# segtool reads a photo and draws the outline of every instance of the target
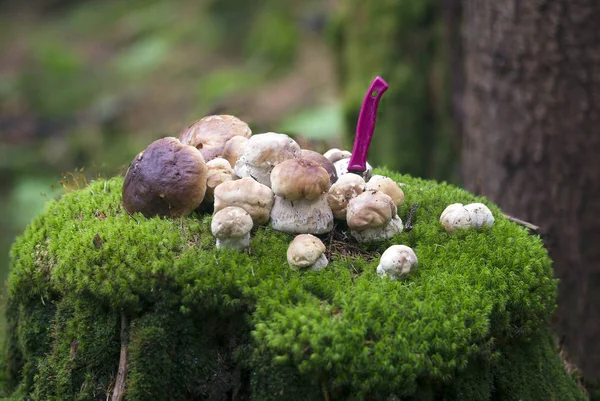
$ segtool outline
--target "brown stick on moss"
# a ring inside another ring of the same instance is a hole
[[[124,312],[121,312],[121,347],[119,365],[117,378],[114,389],[111,401],[122,401],[124,397],[125,393],[125,381],[127,374],[127,348],[129,332],[129,323],[127,318]]]

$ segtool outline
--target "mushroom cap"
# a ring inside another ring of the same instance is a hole
[[[369,228],[360,231],[351,229],[350,233],[358,242],[363,243],[367,243],[379,240],[392,238],[394,235],[399,234],[403,231],[403,225],[402,221],[399,216],[395,215],[390,221],[379,227]]]
[[[224,182],[216,187],[214,191],[214,211],[215,213],[229,206],[235,206],[240,207],[250,214],[255,225],[262,225],[268,222],[274,199],[274,195],[270,188],[258,182],[251,178],[244,178],[237,180]]]
[[[214,214],[211,224],[211,231],[214,236],[219,239],[232,238],[241,238],[246,236],[251,230],[253,226],[253,221],[250,215],[243,209],[239,207],[227,207]]]
[[[243,153],[238,159],[234,168],[235,174],[239,177],[251,177],[260,183],[271,187],[270,176],[273,167],[286,160],[290,159],[299,158],[301,154],[300,146],[291,138],[288,135],[269,132],[252,136],[247,143]]]
[[[338,178],[337,173],[335,167],[331,161],[324,156],[319,153],[315,151],[306,149],[301,149],[301,158],[313,161],[317,163],[327,171],[329,175],[330,179],[330,184],[334,184]]]
[[[366,184],[366,190],[377,190],[386,194],[391,197],[396,206],[400,206],[404,200],[404,193],[397,183],[390,178],[385,176],[379,175],[373,175],[370,180]]]
[[[460,203],[456,203],[450,205],[445,208],[440,217],[440,222],[447,232],[452,232],[458,229],[469,229],[471,226],[471,217],[469,211]]]
[[[140,212],[148,217],[157,215],[175,217],[184,216],[189,214],[200,205],[205,195],[206,187],[207,167],[201,154],[196,148],[182,144],[176,137],[167,137],[155,141],[148,146],[145,151],[139,153],[128,168],[122,189],[122,205],[130,213]]]
[[[463,207],[469,212],[469,214],[471,221],[471,226],[477,229],[479,229],[485,226],[492,226],[495,220],[492,213],[489,208],[485,205],[481,203],[472,203]]]
[[[239,158],[244,152],[245,147],[248,141],[248,138],[244,136],[234,136],[225,143],[222,155],[222,158],[228,160],[231,166],[233,167]]]
[[[233,180],[233,170],[231,166],[227,160],[220,158],[215,158],[206,163],[208,169],[207,176],[207,182],[206,184],[207,188],[205,196],[205,201],[210,201],[211,203],[214,199],[214,189],[223,182]]]
[[[397,214],[397,207],[389,196],[381,192],[372,190],[368,190],[349,201],[346,218],[349,228],[360,231],[370,228],[380,227],[391,221]]]
[[[317,163],[313,161],[305,159],[289,159],[280,163],[274,167],[271,173],[271,187],[274,193],[289,200],[309,199],[314,199],[326,193],[330,186],[330,180],[329,175],[326,170]]]
[[[280,231],[292,234],[309,233],[316,234],[321,234],[329,232],[333,230],[334,224],[333,214],[327,202],[327,197],[324,193],[323,195],[313,200],[302,199],[291,201],[279,196],[275,196],[275,200],[271,212],[271,225],[274,230]]]
[[[325,254],[326,247],[320,239],[310,234],[301,234],[296,236],[289,246],[287,252],[287,259],[288,263],[291,267],[302,268],[308,267],[315,264],[320,257]]]
[[[338,177],[339,178],[344,175],[349,173],[348,168],[349,163],[351,158],[342,158],[334,163]],[[371,165],[367,161],[366,166],[366,170],[361,174],[363,178],[367,181],[371,178],[373,169]]]
[[[341,150],[336,148],[332,148],[323,154],[324,157],[328,159],[331,163],[334,163],[342,159],[350,158],[351,156],[351,152],[345,150]]]
[[[356,174],[349,173],[344,175],[338,179],[338,181],[331,186],[328,192],[328,201],[330,208],[331,208],[335,218],[345,220],[346,216],[347,208],[349,201],[365,191],[366,184],[363,178]]]
[[[389,276],[391,280],[395,280],[401,276],[409,273],[412,269],[418,265],[418,260],[416,254],[410,247],[403,245],[393,245],[386,249],[380,258],[380,262],[377,268],[378,275],[382,277]]]
[[[234,116],[228,115],[211,115],[196,121],[180,134],[179,138],[182,143],[196,147],[202,154],[205,160],[208,161],[223,154],[225,143],[233,137],[240,136],[248,138],[252,133],[248,125],[243,121]]]

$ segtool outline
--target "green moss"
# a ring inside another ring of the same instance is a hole
[[[11,328],[7,367],[10,386],[35,399],[95,399],[111,390],[118,370],[121,331],[126,332],[128,355],[127,399],[229,399],[234,396],[250,396],[254,399],[385,399],[391,395],[404,399],[486,399],[498,395],[522,394],[522,400],[536,390],[525,381],[501,379],[506,360],[521,364],[523,377],[530,373],[553,394],[567,394],[575,400],[581,395],[576,387],[565,385],[571,379],[554,364],[547,379],[530,370],[557,357],[554,351],[544,348],[522,357],[520,344],[538,344],[533,340],[545,329],[555,305],[556,286],[549,259],[539,239],[504,218],[493,204],[496,225],[480,232],[445,233],[437,221],[447,203],[485,201],[455,187],[378,170],[403,183],[407,199],[398,212],[404,221],[414,203],[419,202],[412,231],[364,248],[373,252],[373,259],[333,255],[330,267],[318,273],[289,270],[285,255],[291,236],[261,226],[253,233],[250,255],[216,249],[209,228],[211,217],[197,214],[177,220],[128,216],[120,206],[121,178],[93,182],[89,187],[51,202],[13,246],[8,321]],[[379,253],[392,243],[404,243],[416,249],[420,267],[405,280],[396,282],[378,278],[375,272]],[[120,317],[125,316],[128,325],[121,327]]]

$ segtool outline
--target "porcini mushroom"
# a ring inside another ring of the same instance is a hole
[[[182,144],[176,137],[166,137],[153,142],[142,152],[135,157],[127,171],[122,190],[122,204],[126,211],[130,213],[141,212],[145,217],[157,216],[165,216],[176,217],[188,215],[199,206],[205,196],[206,186],[207,167],[201,154],[196,148]]]
[[[180,134],[179,139],[184,144],[196,147],[202,154],[205,160],[209,161],[223,154],[225,143],[233,137],[238,136],[249,138],[252,133],[248,125],[243,121],[231,115],[212,115],[203,118],[195,122]]]
[[[329,264],[325,254],[326,247],[320,239],[310,234],[301,234],[296,236],[289,246],[287,252],[287,260],[290,267],[297,269],[303,269],[320,270],[324,268]]]
[[[280,163],[289,159],[299,158],[301,154],[300,146],[291,138],[287,135],[269,132],[252,136],[248,141],[245,147],[244,152],[238,159],[233,170],[238,177],[251,177],[260,183],[271,187],[270,175],[273,168]]]
[[[248,141],[248,138],[243,136],[235,136],[229,140],[225,143],[223,151],[222,158],[228,160],[232,168],[234,167],[238,159],[244,152],[245,147]]]
[[[404,200],[404,193],[397,183],[390,178],[385,176],[379,175],[373,175],[366,184],[366,190],[377,190],[386,194],[391,197],[393,201],[396,206],[400,206]]]
[[[467,205],[463,207],[468,211],[471,221],[471,226],[474,228],[479,229],[483,227],[488,227],[493,225],[495,220],[489,208],[485,205],[481,203],[472,203]]]
[[[368,242],[383,239],[389,239],[394,235],[402,232],[403,227],[402,222],[397,213],[397,208],[390,197],[382,192],[372,190],[368,190],[350,200],[347,209],[347,213],[346,220],[350,229],[351,234],[358,242]]]
[[[214,211],[215,213],[229,206],[235,206],[240,207],[250,214],[255,225],[263,225],[268,222],[273,202],[274,195],[270,188],[257,182],[251,178],[244,178],[237,180],[224,182],[217,186],[214,191]]]
[[[211,233],[217,238],[216,245],[217,248],[227,248],[234,249],[241,252],[248,248],[250,244],[250,232],[253,226],[253,221],[250,215],[244,209],[237,207],[227,207],[214,214],[211,224]]]
[[[346,216],[347,206],[350,200],[364,192],[366,184],[363,178],[359,175],[350,173],[340,177],[336,183],[331,186],[328,192],[328,203],[336,219],[345,220]]]
[[[333,230],[333,214],[327,202],[327,191],[330,185],[330,179],[327,171],[315,162],[304,159],[291,159],[283,162],[274,167],[271,176],[272,189],[275,194],[275,199],[271,213],[272,226],[274,230],[297,234],[304,233],[321,234]]]
[[[384,251],[380,259],[380,263],[377,267],[377,274],[381,277],[389,277],[390,280],[395,280],[408,273],[419,264],[416,254],[410,247],[403,245],[392,245]]]
[[[329,161],[326,157],[317,152],[311,150],[305,149],[301,149],[301,158],[313,161],[317,163],[327,171],[330,177],[330,184],[334,184],[338,179],[337,173],[333,163]]]
[[[215,158],[207,163],[208,172],[207,173],[207,182],[206,184],[207,188],[205,198],[205,202],[213,203],[214,199],[214,191],[217,186],[224,182],[233,180],[233,170],[230,164],[227,160],[220,158]]]
[[[332,148],[323,154],[323,156],[327,158],[331,163],[334,163],[342,159],[351,157],[351,152],[334,148]]]
[[[471,228],[471,217],[469,211],[464,207],[462,203],[457,203],[449,205],[445,208],[440,217],[440,222],[444,228],[448,232],[452,232],[458,229],[467,229]]]

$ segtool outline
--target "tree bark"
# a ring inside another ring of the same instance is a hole
[[[600,243],[600,2],[593,0],[499,0],[495,1],[463,0],[462,31],[464,90],[461,107],[463,116],[462,172],[467,188],[484,195],[500,205],[505,212],[538,225],[554,263],[555,275],[560,278],[557,327],[563,336],[568,351],[586,375],[598,375],[600,368]]]

